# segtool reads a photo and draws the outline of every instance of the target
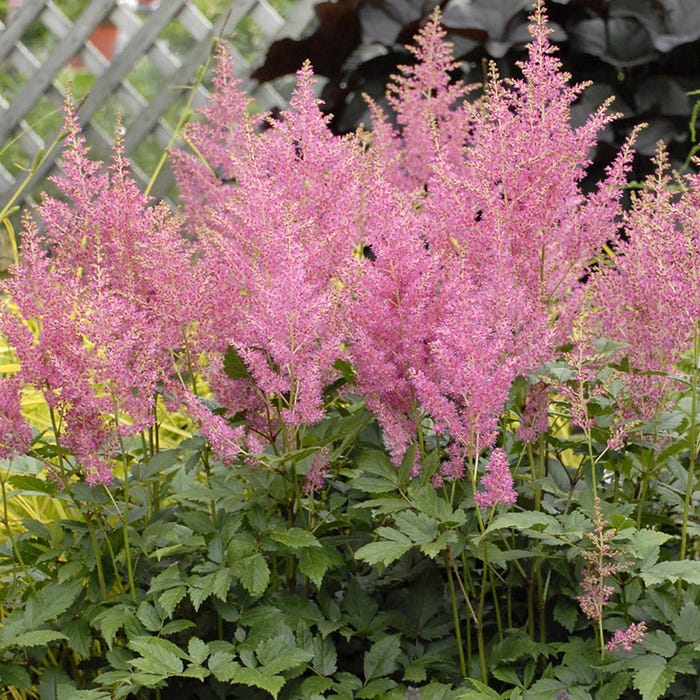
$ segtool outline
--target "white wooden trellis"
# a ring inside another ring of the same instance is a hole
[[[65,98],[61,72],[79,55],[83,69],[95,75],[95,81],[80,108],[79,117],[89,144],[98,158],[109,157],[112,137],[100,127],[94,117],[111,100],[117,100],[122,114],[126,154],[132,158],[146,140],[153,140],[161,150],[171,142],[173,127],[165,114],[175,106],[184,104],[196,74],[209,55],[214,37],[221,36],[231,44],[234,56],[234,71],[262,108],[284,105],[285,99],[274,85],[253,83],[247,76],[262,60],[269,45],[278,38],[299,36],[312,21],[314,0],[297,0],[289,16],[284,18],[265,0],[231,0],[229,10],[214,18],[204,17],[190,0],[162,0],[149,13],[139,13],[132,8],[133,0],[92,0],[73,22],[60,10],[60,0],[24,0],[6,24],[0,23],[0,70],[17,75],[22,82],[13,96],[3,95],[0,88],[0,149],[12,139],[30,164],[54,139],[39,135],[28,117],[39,101],[48,101],[56,108],[60,108]],[[96,27],[106,21],[116,26],[119,34],[117,53],[109,60],[89,41]],[[0,159],[0,210],[16,190],[27,174]],[[131,76],[145,57],[157,73],[154,93],[147,98],[138,91]],[[236,28],[244,22],[253,26],[260,40],[256,46],[257,55],[246,59],[236,47]],[[178,55],[161,36],[171,22],[180,22],[190,39],[185,55]],[[39,25],[50,34],[49,51],[44,57],[35,55],[24,40],[28,33]],[[33,177],[25,191],[28,196],[45,177],[56,169],[60,150],[55,148]],[[152,192],[157,197],[166,196],[173,184],[171,172],[165,170],[159,177]],[[151,176],[134,164],[134,175],[143,187]],[[194,96],[194,105],[198,106],[206,97],[206,89],[201,85]]]

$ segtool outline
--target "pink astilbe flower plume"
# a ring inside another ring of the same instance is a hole
[[[180,233],[180,222],[162,205],[153,208],[130,177],[120,138],[116,138],[112,166],[105,170],[99,162],[91,161],[74,112],[67,106],[65,121],[67,134],[63,176],[54,179],[61,198],[44,196],[37,211],[41,226],[26,219],[22,257],[3,288],[13,303],[2,310],[2,331],[15,349],[21,368],[16,380],[42,390],[50,408],[58,414],[62,444],[73,456],[89,482],[109,482],[109,461],[117,449],[119,436],[137,434],[153,424],[153,410],[157,388],[167,384],[173,376],[173,356],[183,345],[183,332],[193,321],[188,305],[175,302],[191,284],[193,274],[190,257]],[[159,251],[168,250],[167,259]]]
[[[632,652],[634,645],[642,643],[646,635],[647,627],[646,623],[644,621],[637,623],[633,623],[627,628],[623,630],[616,630],[613,636],[604,647],[609,651],[615,651],[619,648],[627,652]]]
[[[630,365],[636,373],[627,375],[625,380],[629,386],[629,405],[621,408],[631,416],[650,420],[662,406],[663,399],[672,389],[681,385],[666,375],[692,346],[700,317],[700,225],[697,214],[700,203],[700,178],[697,174],[673,177],[666,152],[660,147],[654,161],[657,169],[646,180],[642,188],[632,193],[632,205],[623,220],[623,236],[617,241],[613,257],[592,277],[588,291],[589,310],[586,318],[592,332],[623,344],[618,356],[627,355]]]
[[[593,195],[584,194],[581,185],[597,135],[612,118],[604,105],[579,129],[571,126],[570,109],[584,86],[570,86],[551,45],[543,5],[539,2],[531,23],[532,40],[521,80],[502,81],[493,69],[481,99],[466,103],[467,88],[448,79],[453,61],[436,13],[417,37],[414,51],[418,65],[404,68],[389,90],[390,102],[397,113],[398,131],[375,105],[372,147],[376,179],[365,201],[369,213],[363,223],[365,241],[377,259],[360,261],[360,283],[351,303],[350,352],[358,371],[358,384],[384,429],[395,460],[400,460],[425,415],[467,456],[475,446],[486,450],[495,442],[497,421],[515,377],[528,374],[555,355],[557,346],[568,339],[573,309],[580,301],[579,282],[605,243],[617,234],[622,184],[631,159],[631,148],[624,148]],[[458,472],[454,447],[448,469]]]
[[[474,493],[475,504],[482,508],[489,508],[499,504],[508,505],[514,504],[517,499],[517,494],[514,488],[513,479],[505,451],[500,448],[495,448],[492,453],[490,460],[486,468],[487,473],[481,478],[480,483],[484,490]]]
[[[343,329],[340,318],[344,271],[359,240],[362,193],[357,173],[363,172],[361,142],[333,136],[314,96],[314,78],[309,64],[299,72],[297,86],[288,109],[260,131],[258,117],[248,117],[243,108],[245,103],[222,55],[217,74],[217,95],[203,115],[215,121],[215,125],[193,125],[186,136],[210,163],[183,156],[174,163],[191,219],[201,268],[205,273],[199,335],[203,346],[212,356],[208,381],[218,400],[233,413],[245,411],[249,426],[273,439],[277,432],[274,415],[290,428],[322,418],[323,389],[338,375],[332,364],[343,355]],[[242,361],[250,374],[227,375],[223,358],[230,347]],[[222,169],[232,183],[213,183],[209,169]]]

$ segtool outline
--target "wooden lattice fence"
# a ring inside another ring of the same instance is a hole
[[[142,185],[150,179],[154,159],[170,142],[200,66],[208,58],[214,37],[223,36],[233,45],[234,69],[264,109],[285,103],[284,85],[252,84],[246,76],[263,58],[269,44],[283,36],[298,37],[313,18],[313,0],[295,0],[285,18],[266,0],[231,0],[229,8],[215,17],[205,17],[190,0],[139,1],[150,11],[139,11],[136,0],[92,0],[72,21],[60,8],[61,3],[48,0],[25,0],[4,25],[0,21],[0,147],[11,144],[0,159],[0,211],[26,177],[27,168],[49,147],[60,126],[60,112],[68,81],[89,86],[78,113],[89,143],[97,157],[108,158],[115,113],[121,113],[126,151],[133,163],[135,175]],[[37,184],[56,168],[59,149],[54,149],[24,190],[23,198],[30,195]],[[99,46],[99,27],[115,27],[117,34],[115,51]],[[152,192],[156,196],[166,196],[172,186],[172,176],[167,170],[160,175]],[[200,85],[194,95],[194,107],[206,97],[206,86]],[[246,36],[246,49],[238,50],[237,36]],[[38,32],[41,36],[41,52],[32,46]],[[45,120],[54,124],[47,131]]]

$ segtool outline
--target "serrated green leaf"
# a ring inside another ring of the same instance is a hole
[[[371,565],[375,565],[381,563],[386,566],[398,559],[406,553],[414,546],[412,542],[408,541],[402,544],[385,540],[369,543],[359,548],[355,553],[356,558]]]
[[[128,646],[134,651],[140,654],[143,659],[133,659],[130,663],[140,670],[147,673],[178,674],[184,669],[182,659],[186,659],[187,655],[178,646],[166,639],[158,637],[145,636],[135,638],[129,641]]]
[[[435,541],[420,544],[420,550],[427,556],[432,559],[436,559],[440,555],[446,550],[448,545],[456,542],[458,538],[457,533],[453,530],[447,530],[439,535]]]
[[[238,666],[229,675],[228,682],[245,685],[251,687],[256,687],[266,691],[272,695],[276,700],[286,681],[284,677],[277,675],[270,675],[262,672],[256,668],[249,668]]]
[[[163,621],[153,605],[144,601],[139,606],[136,613],[137,617],[147,630],[154,632],[160,630]]]
[[[39,478],[34,476],[22,474],[11,475],[8,481],[12,488],[22,491],[24,496],[41,495],[54,495],[58,489],[56,483]]]
[[[193,662],[197,664],[202,665],[209,655],[209,650],[207,645],[204,641],[197,637],[191,637],[188,643],[188,655]]]
[[[673,630],[683,642],[694,642],[700,640],[700,610],[696,604],[692,603],[688,603],[681,608],[673,624]]]
[[[461,509],[453,510],[447,501],[439,496],[435,488],[430,485],[425,485],[421,486],[416,486],[409,489],[409,496],[414,507],[418,511],[434,519],[439,523],[448,525],[454,527],[458,527],[462,525],[466,522],[466,513]]]
[[[412,541],[420,544],[433,541],[437,535],[437,522],[425,513],[418,513],[411,511],[398,512],[394,520],[396,529],[407,536]]]
[[[212,573],[201,576],[195,576],[191,577],[189,595],[195,610],[198,610],[204,600],[213,595],[225,602],[233,576],[232,570],[228,567],[221,567]]]
[[[477,680],[472,678],[468,681],[473,685],[473,689],[461,689],[457,691],[456,700],[500,700],[500,695],[494,690]]]
[[[182,631],[196,627],[196,625],[194,621],[187,619],[176,619],[164,624],[159,633],[164,636],[175,634]]]
[[[135,622],[139,624],[133,611],[126,609],[122,606],[114,606],[103,611],[94,617],[91,623],[93,627],[99,631],[110,649],[117,631]]]
[[[530,529],[537,525],[549,526],[547,525],[559,526],[556,518],[545,513],[536,511],[525,511],[523,512],[509,512],[498,515],[490,524],[485,531],[485,535],[497,530],[507,528],[511,528],[520,531]]]
[[[217,679],[223,682],[227,682],[234,669],[240,667],[239,663],[233,660],[233,652],[223,651],[213,651],[208,659],[207,666]]]
[[[90,657],[90,648],[93,640],[89,624],[83,617],[70,620],[62,626],[62,630],[67,636],[70,649],[85,658]]]
[[[656,700],[663,695],[675,678],[675,672],[669,668],[666,661],[663,657],[655,655],[646,655],[644,656],[635,658],[630,665],[634,665],[636,670],[633,673],[633,685],[642,694],[642,700]]]
[[[250,595],[255,596],[261,595],[266,589],[269,583],[270,575],[270,570],[263,556],[259,553],[254,554],[240,559],[236,568],[236,574],[241,583]]]
[[[313,581],[316,586],[320,588],[323,578],[328,570],[332,567],[342,562],[338,554],[334,549],[330,550],[323,548],[304,548],[299,554],[299,571]]]
[[[645,568],[654,564],[657,562],[661,545],[662,545],[674,536],[654,530],[643,529],[641,530],[633,531],[628,535],[629,543],[627,546],[628,551],[634,556],[641,560],[640,567]]]
[[[396,687],[396,683],[392,680],[388,678],[383,677],[372,680],[354,694],[354,697],[359,700],[370,699],[380,700],[387,697],[387,693],[395,687]]]
[[[373,644],[371,648],[365,653],[363,660],[363,670],[366,683],[374,679],[389,675],[395,671],[398,667],[397,659],[400,653],[400,645],[401,641],[399,635],[390,635]]]
[[[188,667],[179,675],[182,677],[191,678],[195,678],[201,681],[203,681],[210,675],[209,671],[201,666],[197,665],[193,665]]]
[[[33,630],[16,636],[10,643],[4,645],[5,648],[10,646],[26,648],[46,645],[56,641],[67,639],[67,636],[61,632],[50,630]]]
[[[304,680],[300,687],[300,697],[305,698],[310,698],[316,696],[326,697],[322,694],[333,688],[333,681],[327,678],[312,676]]]
[[[300,528],[292,528],[285,531],[276,530],[270,534],[271,538],[275,541],[293,550],[304,549],[311,547],[317,548],[321,547],[320,542],[312,533]]]
[[[83,581],[68,581],[70,582],[48,584],[38,591],[35,596],[30,596],[25,606],[25,618],[29,628],[35,627],[45,622],[56,618],[68,610],[83,589]]]
[[[172,616],[176,607],[185,596],[187,592],[187,588],[184,586],[178,586],[173,588],[172,588],[165,591],[159,596],[158,601],[161,606],[168,617]]]
[[[679,579],[691,584],[700,585],[700,561],[688,560],[682,561],[671,561],[658,563],[641,571],[639,575],[647,586],[652,586],[662,584],[666,582],[674,583]]]
[[[0,686],[8,688],[14,688],[23,690],[27,690],[31,688],[31,679],[26,669],[21,665],[5,662],[0,662]]]
[[[643,644],[645,649],[664,657],[669,658],[676,653],[676,644],[668,634],[661,630],[654,630],[645,635]]]
[[[553,614],[554,620],[565,628],[569,633],[573,632],[575,626],[577,621],[579,612],[573,604],[565,598],[561,597],[556,600],[554,607]]]
[[[612,674],[608,674],[605,681],[599,690],[595,693],[595,700],[618,700],[628,688],[631,677],[630,673],[619,672]]]
[[[313,655],[311,665],[315,672],[322,676],[330,676],[337,671],[337,654],[335,645],[330,637],[323,638],[321,637],[314,637],[312,644]]]

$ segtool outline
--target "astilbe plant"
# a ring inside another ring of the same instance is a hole
[[[117,137],[110,171],[103,171],[99,162],[90,160],[75,116],[69,106],[66,110],[67,145],[64,154],[64,176],[54,179],[63,199],[45,196],[38,208],[38,224],[26,218],[23,255],[4,288],[12,303],[3,307],[2,330],[20,361],[20,373],[11,381],[3,381],[3,391],[14,390],[22,384],[42,391],[50,412],[62,469],[66,466],[62,455],[72,455],[73,467],[91,483],[111,481],[111,460],[117,454],[120,438],[139,434],[155,423],[156,395],[172,383],[174,376],[173,355],[182,349],[192,319],[188,306],[171,303],[193,272],[178,221],[164,204],[153,208],[130,177],[120,141]],[[152,251],[168,250],[167,259],[155,261]]]
[[[331,134],[313,93],[314,81],[309,65],[300,72],[296,92],[282,118],[265,122],[244,113],[245,101],[237,84],[227,73],[225,52],[219,61],[215,102],[202,115],[215,123],[192,124],[186,135],[197,156],[177,155],[174,164],[197,245],[199,269],[204,270],[199,345],[210,355],[206,376],[217,400],[232,414],[245,411],[248,427],[271,445],[293,432],[302,424],[312,424],[322,418],[323,389],[339,375],[333,364],[343,356],[342,300],[345,271],[360,238],[363,194],[357,172],[362,171],[360,142],[355,139],[342,139]],[[225,360],[227,351],[246,365],[238,374],[226,371]],[[235,120],[236,129],[225,126]]]
[[[626,357],[633,372],[628,375],[629,396],[626,402],[620,404],[620,411],[651,421],[664,406],[663,401],[672,388],[678,389],[681,385],[670,376],[674,367],[693,345],[700,316],[699,270],[700,232],[697,221],[698,193],[698,175],[673,175],[664,149],[661,144],[654,160],[655,170],[632,195],[631,208],[624,214],[622,234],[616,241],[613,260],[609,260],[592,279],[587,291],[589,308],[586,318],[592,332],[620,343],[619,358]]]
[[[350,352],[358,372],[358,381],[386,430],[398,460],[428,415],[438,431],[451,435],[450,458],[444,465],[446,475],[462,475],[461,460],[495,444],[497,420],[513,382],[553,357],[556,346],[566,340],[580,294],[580,284],[605,242],[616,235],[621,187],[632,156],[629,145],[619,154],[595,192],[585,195],[582,186],[589,154],[601,129],[613,118],[604,105],[579,128],[570,125],[570,107],[584,86],[570,86],[549,42],[545,13],[540,5],[531,24],[533,39],[521,80],[503,81],[492,71],[482,98],[471,102],[463,100],[466,89],[445,80],[446,72],[454,67],[436,14],[417,37],[417,66],[405,66],[390,91],[402,131],[393,133],[386,118],[374,107],[375,172],[387,172],[383,188],[375,186],[373,207],[386,224],[376,230],[366,225],[364,242],[374,254],[362,262],[361,287],[352,321]],[[393,223],[399,215],[384,212],[402,206],[405,223]]]

